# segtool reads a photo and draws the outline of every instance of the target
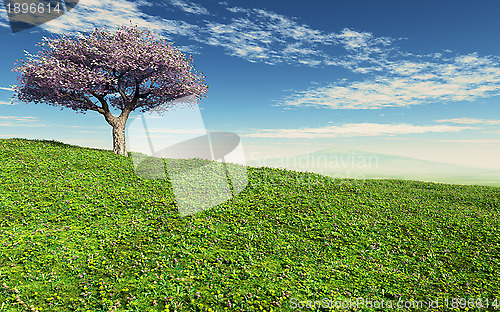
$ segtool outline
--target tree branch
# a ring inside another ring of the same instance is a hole
[[[102,114],[103,114],[107,112],[111,112],[109,110],[109,108],[107,101],[104,98],[103,96],[99,95],[94,92],[90,91],[90,92],[101,104],[101,110],[97,110]]]
[[[147,98],[147,97],[151,92],[149,91],[145,93],[141,94],[140,93],[140,84],[141,82],[136,78],[134,78],[135,84],[135,89],[134,96],[132,100],[127,108],[131,111],[137,108],[138,106],[136,105],[138,100],[138,99],[143,98]]]
[[[135,84],[135,90],[133,98],[130,104],[131,106],[135,105],[135,104],[139,98],[140,93],[139,95],[140,90],[139,85],[140,87],[140,83],[137,78],[134,78]]]
[[[84,96],[79,97],[74,94],[76,93],[72,93],[65,91],[63,91],[63,96],[61,97],[67,97],[74,101],[86,104],[88,105],[90,110],[98,111],[102,108],[99,107],[87,97],[83,95]]]
[[[118,81],[117,90],[120,94],[124,103],[129,103],[130,101],[130,100],[123,90],[122,90],[119,79]]]

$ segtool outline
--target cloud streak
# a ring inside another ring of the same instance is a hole
[[[498,125],[500,124],[500,120],[479,119],[471,118],[454,118],[452,119],[446,119],[436,120],[437,122],[444,123],[468,124],[477,124],[494,125]]]
[[[478,129],[474,127],[459,126],[433,125],[423,126],[408,124],[388,124],[366,123],[351,123],[338,126],[331,126],[316,128],[284,129],[265,129],[252,133],[242,135],[246,137],[267,138],[309,139],[348,137],[381,136],[388,136],[410,134],[418,134],[434,132],[457,132],[469,129]]]
[[[37,121],[38,119],[38,117],[28,117],[10,116],[0,116],[0,119],[3,120],[10,120],[17,121],[28,122]]]
[[[440,140],[437,142],[456,143],[478,143],[485,144],[483,143],[492,144],[498,144],[500,143],[500,139],[479,139],[469,140],[463,139],[465,140]]]
[[[197,4],[192,2],[180,0],[171,0],[170,3],[175,6],[184,11],[185,12],[197,15],[210,15],[209,11],[205,8],[200,5]]]
[[[46,127],[47,125],[38,123],[40,122],[40,121],[38,117],[30,117],[8,116],[0,116],[0,126],[7,127]]]

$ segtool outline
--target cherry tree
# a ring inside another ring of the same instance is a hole
[[[143,112],[160,108],[164,111],[180,101],[174,101],[189,96],[198,100],[204,97],[208,88],[204,81],[205,77],[194,69],[192,55],[188,58],[171,43],[159,38],[154,32],[140,29],[136,26],[122,26],[114,32],[110,32],[106,29],[96,29],[87,35],[81,34],[74,36],[70,34],[51,39],[44,37],[41,43],[37,44],[43,48],[35,55],[27,54],[28,59],[12,70],[21,73],[18,85],[14,87],[16,98],[23,102],[43,103],[59,107],[72,109],[80,113],[85,113],[89,110],[99,112],[113,129],[113,151],[117,154],[126,156],[125,135],[125,126],[130,113],[135,110]],[[120,112],[119,116],[114,116],[109,108],[113,108]]]

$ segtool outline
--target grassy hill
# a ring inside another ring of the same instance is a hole
[[[0,311],[326,311],[316,303],[316,309],[305,308],[307,301],[331,300],[322,302],[323,307],[333,307],[349,300],[376,301],[396,305],[411,300],[439,300],[438,312],[452,306],[454,298],[479,299],[492,310],[492,300],[500,297],[500,187],[466,186],[395,180],[368,180],[361,183],[348,179],[339,180],[317,174],[267,168],[248,168],[249,183],[245,190],[228,202],[195,215],[180,218],[168,180],[144,180],[134,174],[131,158],[114,155],[111,151],[83,148],[50,141],[0,140]]]

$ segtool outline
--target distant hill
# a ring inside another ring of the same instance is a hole
[[[300,155],[282,158],[278,157],[247,161],[248,166],[260,167],[283,168],[298,171],[318,173],[339,178],[353,178],[360,179],[383,178],[414,180],[460,184],[466,184],[496,186],[500,186],[500,171],[495,171],[465,166],[429,161],[408,157],[362,151],[353,149],[339,148],[331,148]]]

